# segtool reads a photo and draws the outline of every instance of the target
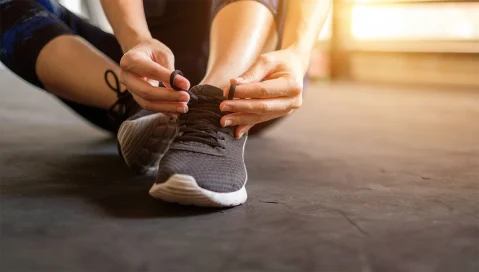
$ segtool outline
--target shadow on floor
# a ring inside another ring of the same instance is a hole
[[[74,146],[63,146],[61,151],[46,147],[48,151],[38,150],[31,152],[19,152],[10,156],[5,162],[7,172],[14,172],[18,175],[2,177],[1,189],[2,197],[31,198],[67,198],[67,202],[79,198],[95,205],[110,216],[122,218],[132,218],[187,217],[220,212],[223,210],[198,208],[167,203],[149,196],[148,191],[155,178],[155,175],[136,175],[128,169],[116,152],[116,141],[110,139],[78,144]],[[69,150],[68,154],[63,150]]]
[[[145,218],[178,217],[188,217],[214,213],[222,213],[224,209],[209,209],[171,204],[153,198],[148,195],[148,191],[154,181],[156,173],[148,175],[136,175],[127,167],[118,154],[115,140],[110,138],[59,144],[52,142],[46,143],[40,148],[30,149],[25,147],[19,152],[14,152],[3,158],[5,165],[10,176],[4,177],[1,185],[2,189],[2,196],[6,197],[10,196],[18,198],[58,198],[63,203],[77,199],[81,199],[93,204],[103,212],[113,217],[138,219]],[[259,136],[249,140],[246,155],[248,170],[250,179],[255,181],[251,186],[258,191],[257,197],[259,202],[276,203],[281,197],[272,193],[273,190],[282,195],[276,188],[287,188],[293,185],[288,181],[299,180],[298,173],[308,173],[314,170],[318,175],[302,177],[307,183],[314,182],[316,186],[327,183],[325,179],[317,179],[316,176],[328,176],[327,169],[321,168],[322,162],[305,154],[294,150],[294,145],[285,140]],[[261,200],[265,192],[269,192],[266,199]],[[299,163],[307,159],[310,163]],[[282,146],[281,151],[277,150],[277,146]],[[270,156],[273,151],[278,156]],[[278,174],[284,179],[279,181]],[[251,161],[262,162],[252,164]],[[258,150],[263,152],[254,152]]]

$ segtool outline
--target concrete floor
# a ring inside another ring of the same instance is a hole
[[[479,271],[479,91],[441,88],[393,87],[346,83],[311,85],[305,97],[304,107],[287,120],[260,137],[248,141],[246,157],[249,175],[247,204],[228,210],[198,209],[167,204],[149,197],[148,193],[153,177],[132,175],[117,155],[115,142],[104,133],[89,126],[47,94],[34,89],[5,72],[0,70],[0,178],[1,192],[0,271],[332,271]]]

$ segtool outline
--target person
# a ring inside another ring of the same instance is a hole
[[[118,135],[120,153],[130,167],[140,172],[159,168],[157,180],[149,194],[169,201],[204,206],[235,206],[247,200],[244,186],[247,178],[243,155],[247,132],[255,126],[259,127],[290,114],[302,105],[303,79],[307,70],[312,49],[329,10],[330,1],[320,0],[101,0],[103,9],[114,31],[114,35],[105,32],[78,17],[54,0],[0,0],[0,60],[5,66],[28,82],[53,94],[83,117],[95,125]],[[218,172],[232,171],[229,179],[217,178]],[[210,170],[211,165],[228,165],[225,169]],[[184,193],[181,197],[174,189],[182,189]]]

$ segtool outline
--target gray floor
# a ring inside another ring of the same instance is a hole
[[[149,197],[147,192],[154,177],[133,176],[117,155],[114,141],[105,134],[89,126],[49,96],[0,71],[0,118],[1,238],[0,271],[416,271],[479,271],[479,91],[429,88],[372,86],[347,83],[311,86],[305,98],[304,107],[290,118],[261,137],[248,141],[246,158],[249,172],[248,204],[228,210],[210,210],[170,205]]]

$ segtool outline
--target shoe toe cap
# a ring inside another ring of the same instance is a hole
[[[202,154],[188,154],[189,152],[174,152],[176,153],[166,155],[161,161],[156,181],[157,184],[166,182],[170,177],[176,174],[190,176],[194,178],[199,186],[204,189],[216,192],[233,192],[241,189],[245,184],[247,176],[243,161],[239,163],[227,158]]]

